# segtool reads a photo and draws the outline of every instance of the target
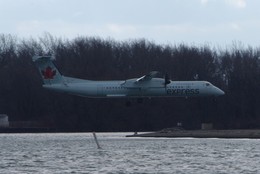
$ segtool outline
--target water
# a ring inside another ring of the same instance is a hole
[[[96,133],[102,149],[97,149],[92,133],[63,133],[61,134],[0,134],[0,173],[7,173],[11,174],[16,173],[58,173],[109,173],[113,174],[122,173],[158,173],[162,174],[171,173],[195,173],[199,174],[220,173],[234,174],[241,173],[260,173],[260,140],[240,139],[199,139],[187,138],[183,139],[151,138],[125,138],[126,133]]]

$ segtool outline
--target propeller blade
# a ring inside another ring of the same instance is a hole
[[[165,86],[169,84],[171,82],[168,74],[166,72],[165,77],[165,84],[164,82]]]

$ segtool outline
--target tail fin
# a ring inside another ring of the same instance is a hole
[[[53,63],[52,60],[56,59],[52,56],[33,56],[32,60],[34,61],[42,77],[44,84],[51,85],[51,84],[55,84],[63,82],[63,80],[62,76],[56,67]]]

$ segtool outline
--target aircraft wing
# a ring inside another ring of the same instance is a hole
[[[141,77],[136,80],[136,83],[147,81],[148,81],[157,76],[159,73],[158,71],[153,71],[148,74]]]

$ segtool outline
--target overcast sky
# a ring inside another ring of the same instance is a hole
[[[260,0],[0,0],[0,33],[11,34],[26,38],[43,36],[43,32],[48,32],[52,35],[71,39],[78,36],[97,36],[103,38],[112,38],[116,40],[123,40],[144,38],[162,44],[188,43],[189,44],[208,44],[225,46],[229,45],[234,41],[240,41],[245,45],[249,45],[256,47],[260,47]]]

